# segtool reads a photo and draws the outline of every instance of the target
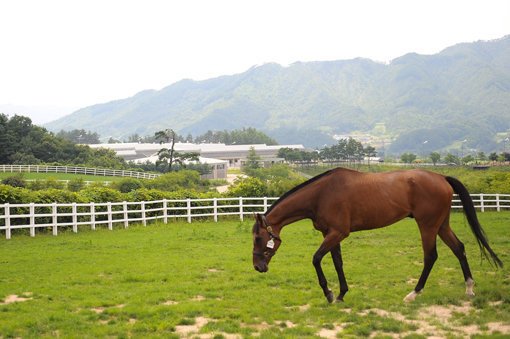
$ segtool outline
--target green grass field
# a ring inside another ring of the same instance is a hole
[[[50,177],[59,180],[65,180],[82,179],[85,181],[114,181],[121,180],[123,177],[102,176],[86,175],[80,174],[58,173],[34,173],[22,172],[24,179],[29,180],[43,180]],[[14,175],[17,173],[5,172],[0,172],[0,180]]]
[[[56,236],[38,233],[35,238],[17,234],[10,240],[0,239],[0,338],[61,337],[72,338],[120,337],[124,338],[171,337],[231,338],[252,337],[270,338],[319,337],[393,337],[424,338],[430,335],[444,337],[489,336],[505,338],[510,334],[510,212],[478,213],[493,248],[507,266],[497,271],[480,258],[480,253],[462,213],[452,214],[452,228],[464,243],[476,284],[474,299],[464,295],[465,287],[458,261],[444,244],[438,239],[438,259],[423,294],[410,304],[401,300],[412,290],[422,269],[422,253],[418,230],[414,220],[407,219],[387,228],[351,234],[342,244],[345,271],[350,290],[341,304],[328,304],[319,287],[311,259],[322,238],[308,220],[287,226],[282,232],[283,243],[270,265],[269,273],[261,274],[253,270],[251,254],[252,247],[251,222],[227,221],[189,224],[185,223],[156,224],[119,229],[60,233]],[[331,288],[338,292],[338,283],[331,259],[328,255],[322,263]],[[7,303],[14,294],[27,300]]]

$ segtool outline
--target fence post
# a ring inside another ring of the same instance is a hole
[[[30,226],[31,224],[30,231],[30,235],[31,237],[35,237],[35,207],[34,203],[30,203],[29,211],[30,217]]]
[[[57,203],[55,202],[53,202],[52,207],[52,215],[53,231],[53,235],[56,236],[57,236],[58,232],[57,213]]]
[[[112,209],[111,202],[108,202],[107,205],[108,224],[108,226],[109,230],[113,230],[112,213]]]
[[[142,201],[141,204],[142,221],[142,222],[145,227],[147,225],[146,218],[145,205],[145,201]]]
[[[484,212],[484,195],[482,192],[480,195],[480,200],[481,212]]]
[[[168,221],[168,217],[167,208],[168,208],[167,199],[164,199],[163,202],[163,216],[164,222],[166,225]]]
[[[5,215],[6,239],[11,239],[10,218],[10,210],[9,203],[6,203],[4,206],[4,211],[5,209],[4,215]]]
[[[239,206],[240,220],[243,221],[244,221],[243,208],[243,198],[241,197],[239,197]]]
[[[91,230],[95,230],[95,203],[93,202],[91,202],[90,208],[90,212]]]
[[[268,201],[267,197],[264,197],[263,212],[264,214],[267,210],[268,205],[267,202]]]
[[[124,223],[124,227],[127,228],[128,228],[129,223],[128,218],[128,213],[127,202],[125,201],[123,201],[123,209]]]
[[[496,194],[496,206],[497,212],[500,212],[500,194],[498,194],[500,193]]]
[[[218,220],[218,216],[217,211],[218,213],[217,203],[217,199],[215,196],[213,199],[213,205],[214,221],[217,222]]]
[[[188,223],[191,223],[191,202],[190,198],[187,198],[187,215]]]
[[[78,218],[77,213],[77,206],[76,202],[73,202],[72,205],[72,212],[73,228],[73,232],[76,233],[78,232],[78,226],[77,222]]]

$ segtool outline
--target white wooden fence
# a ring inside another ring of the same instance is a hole
[[[0,204],[0,231],[4,231],[7,239],[11,239],[11,230],[16,229],[30,229],[30,236],[34,237],[36,228],[50,228],[54,235],[58,235],[58,227],[72,228],[73,232],[78,232],[78,226],[87,226],[94,230],[98,226],[105,226],[112,231],[114,224],[126,228],[133,223],[140,223],[146,226],[148,221],[161,220],[165,223],[170,219],[182,218],[191,223],[193,218],[213,218],[216,223],[219,216],[238,216],[243,221],[245,215],[249,215],[255,212],[265,212],[270,205],[279,198],[270,197],[252,198],[241,197],[237,198],[223,198],[167,200],[140,202],[77,203],[21,204]],[[481,211],[492,210],[500,211],[505,209],[510,210],[510,194],[471,194],[475,207]],[[456,195],[452,203],[452,208],[457,209],[462,208],[460,201]]]
[[[0,165],[0,172],[10,172],[14,173],[19,172],[42,173],[64,173],[88,175],[123,177],[130,177],[140,179],[153,179],[160,176],[160,174],[149,173],[132,171],[108,169],[92,168],[83,167],[61,166],[33,165]]]

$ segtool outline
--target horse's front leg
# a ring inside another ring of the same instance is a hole
[[[340,234],[336,233],[328,233],[325,237],[323,242],[319,248],[316,252],[313,257],[313,264],[316,270],[317,276],[318,276],[319,284],[323,290],[324,294],[329,302],[332,303],[335,299],[333,292],[329,289],[327,285],[327,281],[322,269],[321,264],[322,259],[327,253],[331,251],[333,247],[337,246],[344,237]]]

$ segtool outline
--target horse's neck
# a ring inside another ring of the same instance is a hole
[[[288,197],[273,208],[266,216],[269,220],[270,224],[275,226],[279,229],[289,224],[297,221],[303,219],[310,218],[313,216],[311,215],[310,202],[314,200],[308,197],[304,197],[300,194],[295,194]]]

